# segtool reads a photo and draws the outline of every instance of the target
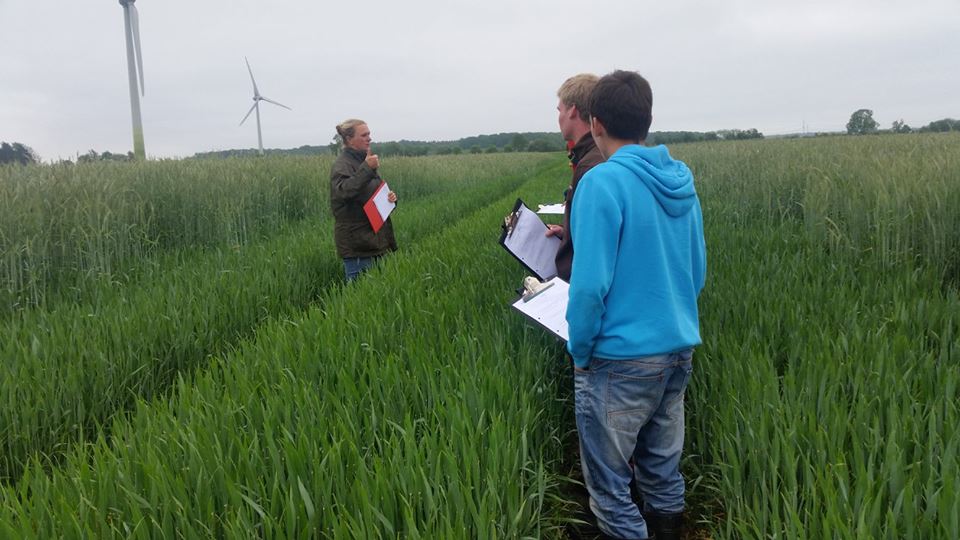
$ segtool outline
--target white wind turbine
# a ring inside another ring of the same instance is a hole
[[[243,124],[253,111],[256,110],[257,128],[258,136],[259,154],[264,155],[262,140],[259,105],[259,101],[265,101],[287,109],[292,110],[291,108],[274,101],[263,96],[259,93],[249,62],[245,56],[245,59],[251,79],[254,93],[253,97],[254,103],[252,107],[244,117],[240,124],[242,126]]]
[[[138,159],[145,159],[145,151],[138,90],[140,94],[144,95],[144,86],[143,71],[140,42],[138,13],[134,4],[136,0],[118,0],[124,10],[124,19],[128,73],[133,128],[134,148],[134,156]]]

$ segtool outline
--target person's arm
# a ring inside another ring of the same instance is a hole
[[[698,297],[705,285],[707,269],[707,256],[705,242],[703,234],[703,223],[702,212],[698,201],[693,211],[697,212],[697,228],[698,232],[697,245],[697,259],[694,265],[694,270],[696,273],[696,290]]]
[[[604,302],[612,284],[618,251],[622,218],[620,204],[612,192],[606,189],[601,178],[589,175],[581,183],[576,192],[570,220],[571,232],[574,245],[574,254],[567,312],[569,338],[567,348],[578,368],[588,368],[601,327],[601,322],[606,309]]]
[[[335,200],[351,200],[356,198],[362,194],[369,183],[376,175],[376,171],[369,166],[366,162],[362,162],[358,168],[354,169],[350,167],[348,163],[342,162],[335,163],[331,173],[331,198]]]

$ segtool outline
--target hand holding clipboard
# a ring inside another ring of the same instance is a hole
[[[381,184],[367,202],[364,204],[363,209],[375,233],[379,232],[388,217],[396,206],[397,195],[391,191],[385,182],[381,182]]]
[[[547,236],[547,227],[536,214],[527,207],[521,200],[517,199],[514,209],[505,219],[503,231],[500,240],[501,245],[542,281],[546,281],[555,276],[557,272],[555,258],[561,242],[556,236]]]

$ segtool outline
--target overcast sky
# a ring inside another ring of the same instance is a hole
[[[518,131],[556,131],[556,90],[566,77],[581,72],[606,73],[614,69],[637,70],[650,80],[654,93],[654,131],[756,128],[767,134],[843,129],[853,110],[869,107],[883,128],[900,118],[915,128],[944,117],[960,118],[960,0],[789,0],[666,1],[452,0],[337,2],[274,0],[138,0],[146,93],[141,103],[148,157],[183,157],[210,150],[257,147],[255,118],[238,125],[252,103],[252,88],[243,58],[248,57],[262,94],[294,110],[261,104],[264,147],[279,148],[329,144],[337,122],[353,116],[369,122],[375,142],[401,139],[446,140],[481,134]],[[115,0],[0,0],[0,141],[25,143],[47,161],[91,150],[123,152],[133,149],[122,6]]]

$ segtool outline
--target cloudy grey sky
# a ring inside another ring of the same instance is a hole
[[[248,56],[262,94],[293,108],[291,112],[265,103],[261,108],[265,148],[285,148],[329,143],[336,123],[351,116],[368,120],[375,142],[400,139],[441,140],[508,131],[556,131],[556,89],[568,75],[586,71],[603,74],[614,69],[636,69],[650,80],[655,94],[653,130],[708,130],[757,128],[767,134],[843,129],[853,110],[870,107],[883,128],[899,118],[916,127],[944,117],[960,117],[960,0],[767,0],[689,1],[449,0],[340,2],[275,0],[138,0],[146,91],[142,104],[146,149],[149,157],[182,157],[206,150],[256,147],[255,121],[237,126],[251,104],[252,90],[243,57]],[[123,152],[133,149],[122,8],[116,0],[0,0],[0,140],[28,144],[45,160],[71,157],[89,150]]]

